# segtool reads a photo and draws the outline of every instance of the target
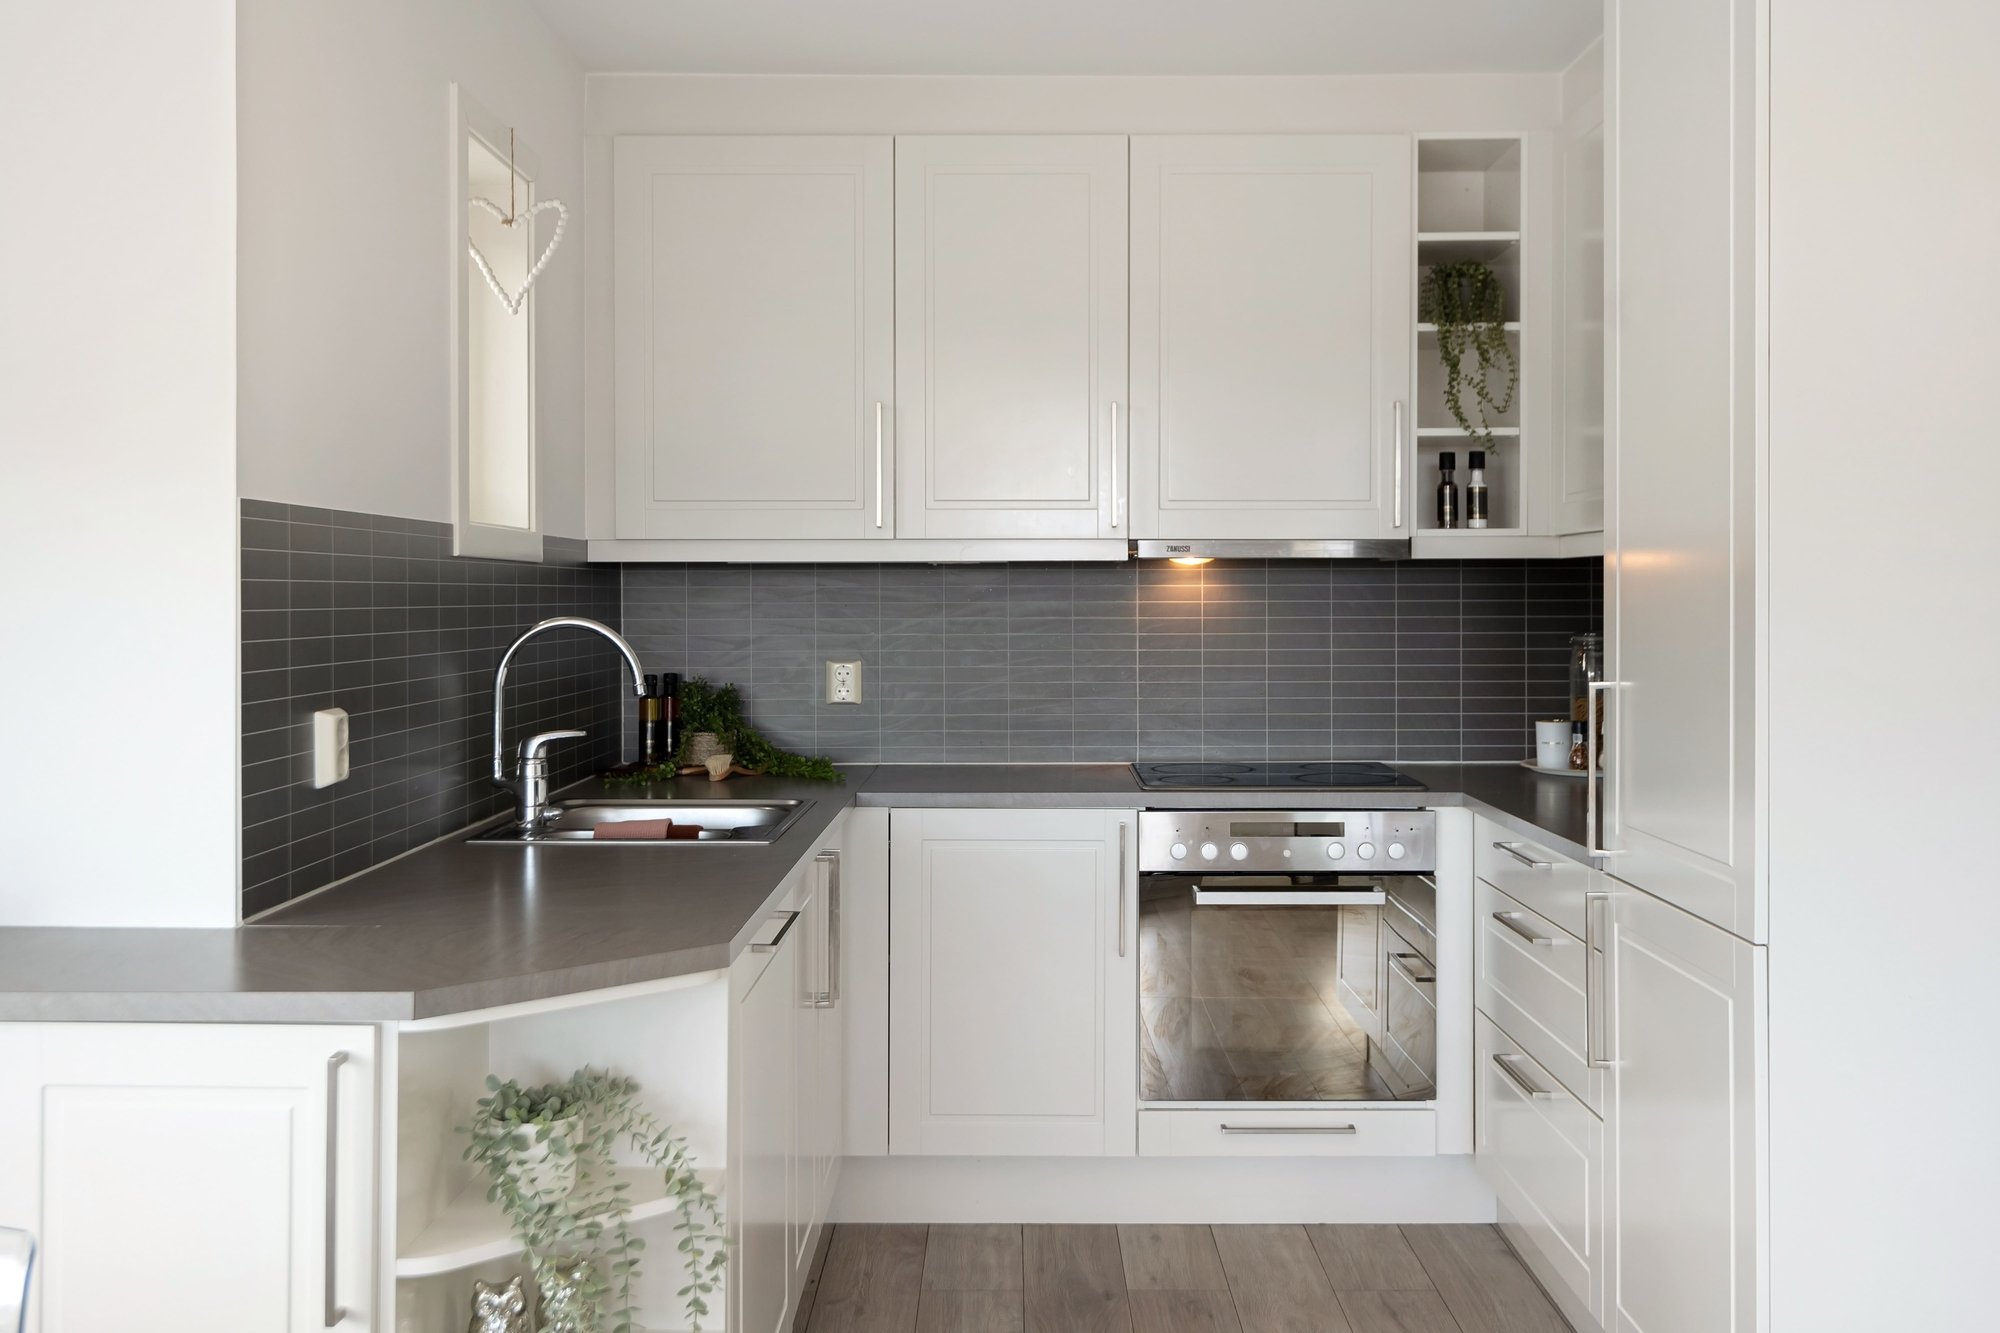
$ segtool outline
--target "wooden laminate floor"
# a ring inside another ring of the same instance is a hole
[[[1184,1226],[1180,1225],[848,1225],[835,1228],[799,1311],[796,1333],[1569,1333],[1569,1327],[1492,1227],[1479,1225]]]

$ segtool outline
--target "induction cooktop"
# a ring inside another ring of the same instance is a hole
[[[1390,788],[1424,791],[1424,784],[1382,763],[1368,761],[1250,762],[1135,762],[1132,767],[1141,788],[1150,790],[1295,789],[1330,790]]]

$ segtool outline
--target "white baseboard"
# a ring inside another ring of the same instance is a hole
[[[1007,1158],[869,1157],[846,1159],[832,1206],[831,1220],[844,1223],[979,1222],[1093,1223],[1492,1223],[1496,1217],[1495,1195],[1474,1171],[1471,1156],[1388,1158]]]

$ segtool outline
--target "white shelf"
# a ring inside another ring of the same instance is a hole
[[[1420,322],[1416,325],[1416,329],[1419,334],[1435,334],[1439,328],[1435,323]],[[1502,323],[1501,328],[1505,331],[1518,332],[1523,327],[1519,321],[1507,321]]]
[[[1469,433],[1457,426],[1448,427],[1417,427],[1415,434],[1418,439],[1470,439]],[[1517,426],[1493,426],[1489,433],[1496,439],[1519,438],[1521,429]]]
[[[1517,231],[1469,231],[1465,232],[1418,232],[1419,264],[1447,263],[1471,260],[1494,261],[1519,244],[1521,234]]]
[[[401,1246],[394,1269],[398,1279],[429,1277],[520,1254],[520,1249],[498,1205],[487,1200],[483,1179],[454,1198],[421,1232]],[[674,1201],[665,1196],[663,1173],[652,1169],[621,1168],[619,1175],[632,1183],[627,1195],[633,1202],[629,1219],[636,1222],[674,1212]],[[721,1171],[702,1171],[701,1178],[712,1192],[721,1194]]]

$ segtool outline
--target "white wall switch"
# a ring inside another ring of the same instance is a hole
[[[859,661],[842,662],[826,661],[826,691],[825,702],[829,704],[858,704],[862,698],[862,685],[863,663]]]
[[[313,716],[313,788],[323,788],[345,780],[349,775],[349,714],[342,708],[329,708],[316,711]]]

